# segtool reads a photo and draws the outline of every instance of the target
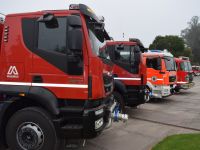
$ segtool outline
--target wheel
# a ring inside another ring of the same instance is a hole
[[[119,92],[115,91],[113,93],[115,101],[117,102],[117,107],[119,107],[119,109],[120,113],[125,114],[125,105],[123,96],[119,93]]]
[[[8,122],[6,129],[6,138],[8,146],[11,150],[56,150],[61,142],[61,140],[57,137],[55,129],[48,113],[42,109],[37,107],[28,107],[30,108],[25,108],[16,112],[10,119]]]

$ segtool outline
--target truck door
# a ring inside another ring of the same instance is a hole
[[[148,69],[147,72],[148,76],[147,74],[147,79],[148,81],[154,83],[152,84],[163,85],[164,79],[164,69],[162,63],[162,59],[159,57],[153,57],[151,58],[147,58],[146,61],[146,65]]]
[[[48,14],[54,19],[47,21],[42,20],[46,16],[41,16],[38,20],[33,21],[34,39],[33,47],[32,70],[31,74],[32,78],[32,86],[38,86],[47,88],[55,94],[59,98],[72,99],[76,99],[78,93],[81,100],[87,98],[87,80],[84,76],[84,69],[83,50],[84,44],[81,20],[80,21],[80,16],[70,16],[56,17],[52,14]],[[25,19],[25,23],[29,24],[29,30],[31,30],[29,21]],[[69,18],[75,18],[76,25],[73,25],[73,20]]]
[[[136,46],[124,45],[116,45],[114,49],[113,45],[110,49],[113,51],[108,50],[110,51],[111,59],[116,65],[115,67],[114,65],[114,71],[116,75],[117,75],[115,79],[117,79],[121,80],[127,85],[136,85],[141,84],[141,77],[139,74],[139,67],[141,55],[140,51],[136,51]]]

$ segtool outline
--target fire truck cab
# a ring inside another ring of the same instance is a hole
[[[113,62],[113,73],[115,82],[114,95],[115,99],[119,101],[121,103],[122,107],[127,106],[134,107],[138,105],[142,104],[149,100],[149,94],[146,87],[146,70],[141,58],[142,54],[140,48],[136,42],[122,41],[108,41],[106,45],[106,49],[112,62]]]
[[[163,51],[159,50],[148,50],[147,52],[143,53],[143,59],[145,66],[146,64],[147,80],[147,87],[149,88],[150,92],[150,97],[153,98],[161,98],[169,96],[173,93],[174,87],[176,80],[176,66],[173,55],[166,50]]]
[[[190,61],[188,57],[184,57],[182,56],[178,58],[175,58],[176,63],[177,67],[177,83],[175,89],[177,92],[181,89],[188,89],[194,86],[193,78],[193,74],[192,67]]]
[[[0,137],[2,142],[11,149],[23,150],[27,149],[36,150],[57,150],[63,138],[95,138],[109,124],[115,104],[112,94],[113,88],[113,83],[112,66],[108,64],[106,68],[99,54],[99,49],[105,45],[106,40],[111,40],[104,28],[104,24],[99,19],[90,8],[82,4],[75,5],[70,5],[70,10],[51,10],[27,13],[13,14],[7,15],[4,21],[0,22],[0,113]]]

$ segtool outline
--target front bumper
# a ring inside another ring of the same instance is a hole
[[[194,87],[195,83],[193,82],[189,82],[191,83],[178,84],[177,83],[177,87],[175,88],[182,89],[189,89],[193,87]]]
[[[150,97],[153,98],[161,98],[166,97],[171,95],[171,90],[170,86],[152,86]]]
[[[86,139],[93,138],[100,134],[108,124],[110,120],[111,114],[110,108],[111,108],[114,103],[114,100],[112,96],[102,100],[103,102],[102,104],[97,107],[87,108],[78,108],[76,107],[72,108],[64,107],[66,108],[61,108],[61,114],[59,118],[54,119],[54,123],[58,136],[62,137],[63,138],[69,138],[71,139],[82,138]]]

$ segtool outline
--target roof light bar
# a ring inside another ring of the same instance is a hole
[[[79,4],[72,4],[69,6],[69,10],[79,10],[80,8],[79,9]]]

